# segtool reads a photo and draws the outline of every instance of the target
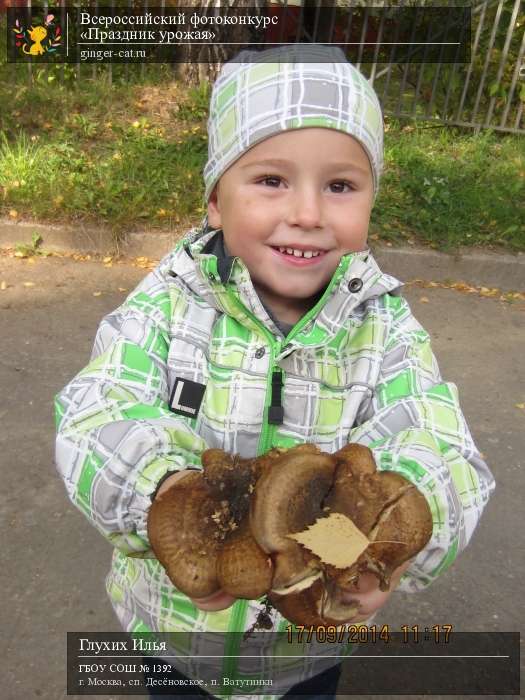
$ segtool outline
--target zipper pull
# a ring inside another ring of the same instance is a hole
[[[282,424],[284,417],[284,410],[282,404],[282,389],[283,385],[282,374],[282,370],[278,369],[272,371],[272,381],[271,404],[268,410],[268,424]]]

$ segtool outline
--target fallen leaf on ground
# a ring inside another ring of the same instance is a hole
[[[429,303],[429,299],[428,298],[423,296],[418,300],[422,303]]]
[[[103,263],[106,264],[112,262],[112,256],[107,256],[103,258]]]
[[[471,294],[477,294],[484,297],[497,298],[501,301],[509,302],[518,301],[525,301],[525,293],[521,292],[510,292],[502,293],[499,288],[478,287],[466,284],[465,282],[438,282],[428,281],[416,278],[407,282],[405,286],[414,286],[426,288],[435,288],[450,289],[464,293]]]
[[[120,292],[124,292],[128,291],[127,288],[119,287],[118,286],[118,291]]]
[[[0,290],[4,291],[5,290],[7,289],[7,284],[5,280],[3,280],[0,284]]]
[[[35,283],[33,282],[27,281],[22,284],[26,287],[34,287],[35,285]]]
[[[97,297],[100,296],[101,296],[102,292],[100,291],[95,291],[94,293],[93,291],[93,296]]]
[[[514,406],[522,410],[525,410],[525,403],[518,403]]]

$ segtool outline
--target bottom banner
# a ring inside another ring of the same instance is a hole
[[[283,696],[292,686],[296,695],[302,694],[299,684],[340,664],[342,669],[336,693],[343,695],[385,694],[402,695],[520,695],[520,634],[512,632],[450,632],[445,635],[438,635],[425,631],[418,633],[360,634],[357,641],[327,640],[326,630],[307,635],[294,630],[281,633],[255,632],[248,642],[240,633],[68,633],[67,678],[67,695],[144,694],[150,691],[157,694],[226,697],[253,695]],[[225,649],[237,649],[236,654],[224,654]]]

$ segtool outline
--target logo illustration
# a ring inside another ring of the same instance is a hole
[[[21,53],[28,55],[35,56],[39,56],[57,51],[57,47],[61,46],[62,36],[60,26],[56,26],[54,22],[54,15],[48,14],[45,18],[44,24],[31,25],[31,28],[25,29],[20,23],[19,19],[16,19],[14,28],[11,29],[15,34],[15,43]]]
[[[173,412],[189,417],[196,417],[201,405],[205,391],[206,386],[202,384],[178,377],[176,379],[171,393],[169,406]]]

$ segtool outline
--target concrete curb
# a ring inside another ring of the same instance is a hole
[[[382,269],[403,281],[408,281],[416,278],[432,281],[462,281],[472,285],[497,287],[503,291],[521,291],[525,289],[525,253],[512,254],[466,249],[452,255],[425,248],[410,247],[396,248],[383,245],[372,245],[373,252]],[[54,252],[76,252],[108,255],[118,253],[132,257],[145,256],[152,259],[160,258],[172,248],[184,230],[169,232],[154,230],[147,232],[130,232],[118,246],[110,232],[100,228],[89,228],[82,225],[63,226],[26,222],[15,222],[0,218],[0,247],[12,247],[19,243],[30,244],[35,232],[43,238],[42,248]]]

